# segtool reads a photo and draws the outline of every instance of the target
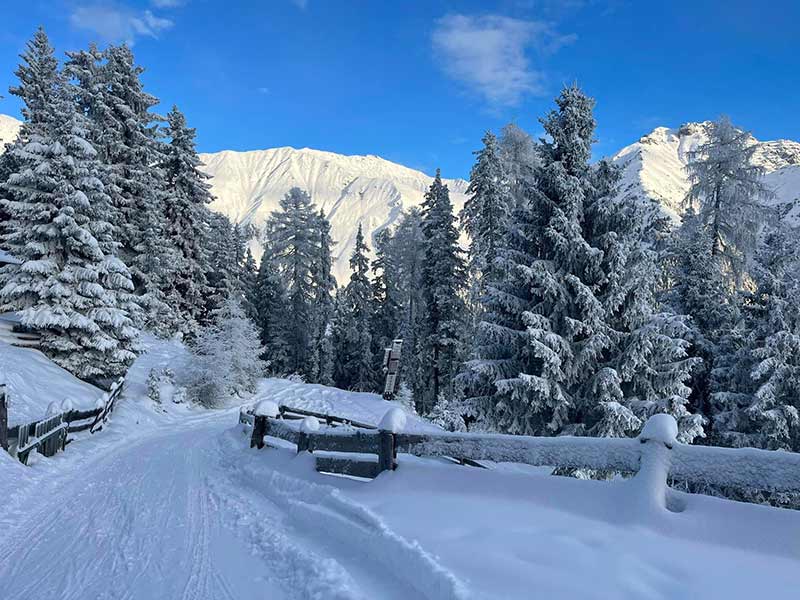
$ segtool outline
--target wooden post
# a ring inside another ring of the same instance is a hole
[[[309,448],[309,435],[305,432],[301,431],[298,436],[297,447],[297,452],[298,454],[308,450]]]
[[[8,451],[8,419],[6,395],[6,385],[0,385],[0,446],[4,450]]]
[[[251,448],[255,447],[261,450],[264,446],[263,437],[268,433],[268,417],[257,415],[254,418],[254,422],[250,446]]]
[[[395,469],[395,436],[391,431],[379,430],[379,437],[378,473]]]

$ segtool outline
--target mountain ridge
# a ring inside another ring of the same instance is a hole
[[[211,183],[215,200],[210,207],[239,223],[250,223],[260,230],[270,213],[278,208],[280,200],[292,186],[304,188],[331,222],[333,239],[337,241],[334,251],[334,274],[340,283],[346,282],[349,275],[349,258],[353,248],[358,224],[362,223],[371,247],[378,232],[397,223],[403,210],[420,205],[433,178],[422,172],[374,155],[346,155],[324,150],[284,146],[257,150],[227,150],[200,154],[204,171],[212,176]],[[710,121],[686,123],[676,128],[658,127],[618,151],[610,159],[623,169],[619,195],[639,194],[655,199],[675,222],[679,221],[689,184],[686,168],[693,150],[706,140]],[[753,161],[765,168],[765,182],[776,191],[775,204],[790,204],[788,218],[795,225],[800,224],[800,142],[788,139],[760,141],[750,135],[751,142],[757,146]],[[21,122],[12,117],[0,114],[0,152],[15,136]],[[467,182],[462,179],[444,179],[450,188],[454,209],[459,212],[466,198]],[[258,256],[260,247],[257,240],[252,243],[252,248]]]

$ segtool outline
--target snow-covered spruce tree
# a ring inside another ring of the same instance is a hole
[[[372,280],[372,293],[373,311],[371,328],[372,336],[372,350],[374,365],[374,372],[379,375],[383,367],[384,350],[401,334],[402,302],[399,284],[400,277],[397,253],[394,247],[394,242],[391,230],[383,229],[375,235],[375,257],[371,265],[373,275]]]
[[[432,423],[447,431],[454,432],[460,432],[468,430],[464,419],[465,410],[460,399],[450,398],[441,393],[428,417]]]
[[[316,256],[312,266],[311,278],[313,286],[311,336],[311,355],[308,380],[326,385],[333,385],[333,350],[330,332],[330,324],[333,318],[334,305],[333,294],[336,288],[336,282],[332,272],[332,248],[334,244],[330,234],[330,224],[321,209],[316,218],[314,230],[317,239],[314,244]]]
[[[495,267],[495,262],[506,228],[511,203],[508,179],[504,172],[496,138],[490,131],[483,136],[483,148],[475,153],[477,159],[472,169],[467,192],[469,196],[459,216],[462,229],[469,235],[470,241],[468,253],[468,271],[471,285],[470,296],[470,305],[474,307],[478,305],[485,292],[484,280],[491,278],[489,270]]]
[[[255,260],[249,247],[246,250],[242,273],[241,287],[242,289],[242,300],[243,308],[248,317],[255,321],[257,317],[255,291],[258,269]]]
[[[768,211],[764,201],[773,197],[773,192],[762,182],[763,168],[752,163],[752,158],[756,148],[748,132],[737,129],[724,115],[710,125],[708,130],[709,140],[692,152],[687,169],[691,185],[686,204],[696,210],[698,228],[707,235],[709,246],[708,251],[714,259],[720,259],[738,288],[740,283],[747,259],[755,248],[757,237]]]
[[[204,298],[208,291],[203,255],[206,233],[204,225],[207,206],[212,200],[208,176],[200,170],[202,164],[196,151],[195,130],[187,125],[185,116],[174,106],[167,116],[166,135],[169,141],[165,144],[162,154],[162,167],[167,193],[164,198],[165,234],[176,250],[175,263],[172,267],[172,277],[166,282],[167,286],[163,291],[166,300],[173,308],[179,320],[178,329],[186,335],[193,334],[202,318],[205,302]]]
[[[312,364],[311,332],[309,328],[313,315],[314,282],[313,272],[317,254],[315,229],[318,223],[315,207],[306,191],[294,187],[280,200],[280,209],[272,213],[266,224],[265,237],[272,252],[272,259],[280,272],[288,297],[287,311],[285,319],[289,350],[287,370],[309,377]]]
[[[508,191],[511,199],[510,209],[527,202],[530,195],[530,190],[533,185],[534,169],[538,161],[536,145],[530,135],[513,123],[505,126],[498,141],[498,151],[503,171],[507,180]]]
[[[423,266],[425,262],[424,233],[422,229],[422,214],[419,208],[413,206],[402,217],[392,235],[390,244],[387,248],[387,256],[393,256],[390,262],[395,264],[396,268],[392,278],[399,297],[400,312],[399,323],[399,337],[403,339],[403,356],[400,367],[400,380],[406,382],[410,388],[416,405],[420,406],[425,384],[423,380],[423,360],[420,354],[422,350],[424,307],[422,280]]]
[[[287,300],[280,275],[276,266],[273,261],[273,254],[269,248],[265,248],[259,267],[255,283],[253,298],[256,315],[255,321],[260,333],[260,339],[264,349],[262,357],[267,362],[269,373],[279,376],[287,374],[289,349],[286,329],[284,324],[287,308]]]
[[[602,251],[602,278],[594,288],[605,310],[605,320],[613,332],[614,344],[598,363],[601,368],[596,379],[595,408],[583,424],[591,434],[616,437],[637,434],[642,423],[654,413],[669,413],[678,420],[680,441],[689,442],[703,434],[703,418],[690,413],[687,407],[690,390],[687,384],[693,369],[700,367],[701,359],[688,356],[690,331],[685,318],[664,310],[657,300],[661,271],[655,242],[669,230],[666,219],[655,201],[619,194],[620,171],[617,167],[602,160],[594,170],[594,192],[585,204],[583,223],[585,235],[591,245]]]
[[[373,313],[372,292],[368,275],[369,271],[368,248],[364,241],[362,227],[359,223],[354,250],[350,258],[351,276],[348,285],[344,288],[338,303],[337,325],[334,329],[334,339],[333,346],[335,350],[334,371],[334,379],[337,387],[357,391],[373,391],[376,387],[376,378],[371,349],[371,322]]]
[[[129,272],[115,256],[106,254],[93,232],[108,232],[110,227],[100,209],[108,203],[99,174],[100,168],[95,150],[88,140],[88,124],[85,117],[76,110],[71,89],[60,74],[53,71],[52,50],[41,30],[25,52],[20,68],[22,87],[35,83],[42,91],[36,117],[26,129],[25,141],[12,147],[18,169],[2,187],[15,199],[1,201],[11,217],[5,244],[23,263],[0,268],[0,303],[1,309],[19,311],[25,324],[41,334],[41,349],[58,364],[80,377],[90,379],[118,376],[124,372],[135,357],[134,346],[138,334],[125,307],[132,285]]]
[[[530,200],[535,182],[534,167],[538,164],[528,146],[529,138],[515,126],[509,126],[504,133],[503,141],[508,149],[504,159],[508,168],[510,187],[514,194],[508,225],[498,250],[494,268],[484,281],[485,291],[481,301],[481,317],[471,344],[471,355],[458,379],[466,397],[462,404],[465,416],[476,429],[505,431],[515,433],[530,433],[534,431],[526,420],[524,374],[534,373],[539,362],[529,342],[524,314],[531,306],[533,295],[524,269],[540,255],[543,236],[542,216]],[[512,417],[509,407],[523,405]]]
[[[425,258],[421,279],[424,304],[424,333],[421,339],[424,389],[420,400],[423,414],[429,412],[441,393],[450,399],[455,396],[454,381],[461,356],[461,342],[466,319],[462,292],[464,288],[465,267],[461,249],[458,244],[458,233],[447,186],[442,183],[439,169],[424,199],[422,224]]]
[[[204,215],[206,233],[203,260],[203,268],[208,288],[202,313],[200,315],[200,324],[204,325],[211,322],[213,313],[220,308],[228,297],[236,294],[237,286],[237,269],[234,263],[233,234],[233,226],[227,217],[207,210]]]
[[[206,406],[216,406],[231,398],[243,398],[255,391],[258,380],[265,375],[266,366],[261,357],[263,350],[256,327],[245,315],[238,298],[229,295],[224,301],[221,307],[215,311],[212,323],[201,330],[193,347],[195,358],[195,365],[190,390],[196,401]]]
[[[714,433],[715,442],[738,447],[745,446],[800,451],[800,323],[800,248],[793,230],[781,222],[766,232],[753,260],[751,274],[755,289],[744,293],[743,311],[744,315],[740,347],[725,384],[725,390],[715,393],[712,402],[715,410]]]

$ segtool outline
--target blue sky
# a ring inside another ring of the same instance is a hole
[[[492,2],[429,0],[395,2],[374,0],[9,0],[1,10],[0,46],[0,112],[19,116],[17,100],[7,94],[19,53],[37,25],[44,25],[59,53],[91,42],[132,42],[138,61],[146,68],[145,87],[162,100],[162,113],[175,102],[197,129],[200,150],[251,149],[281,146],[310,147],[350,154],[375,154],[431,173],[438,165],[448,177],[466,177],[483,131],[513,121],[534,134],[541,133],[537,118],[548,111],[562,84],[576,81],[597,99],[598,157],[611,153],[660,125],[677,126],[686,121],[709,119],[724,113],[761,139],[800,138],[800,58],[798,30],[800,3],[794,0],[738,1],[511,0]]]

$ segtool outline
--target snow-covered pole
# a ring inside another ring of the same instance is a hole
[[[297,443],[297,450],[298,454],[305,451],[313,451],[313,448],[310,443],[311,435],[319,430],[320,426],[318,419],[313,416],[308,416],[303,419],[300,426],[300,430]]]
[[[638,438],[642,445],[639,471],[633,479],[643,508],[660,511],[666,509],[667,480],[669,474],[671,459],[671,450],[677,442],[678,426],[673,416],[665,414],[656,414],[649,418]]]
[[[398,408],[390,408],[384,415],[379,425],[379,440],[378,473],[396,469],[396,434],[401,433],[406,423],[406,414]]]
[[[279,410],[277,404],[268,400],[262,400],[255,406],[254,413],[254,422],[250,446],[252,448],[262,449],[264,446],[263,438],[268,434],[269,426],[269,418],[274,418],[279,414]]]
[[[6,389],[4,377],[1,373],[0,376],[0,447],[4,450],[8,450],[8,419],[6,395]]]

